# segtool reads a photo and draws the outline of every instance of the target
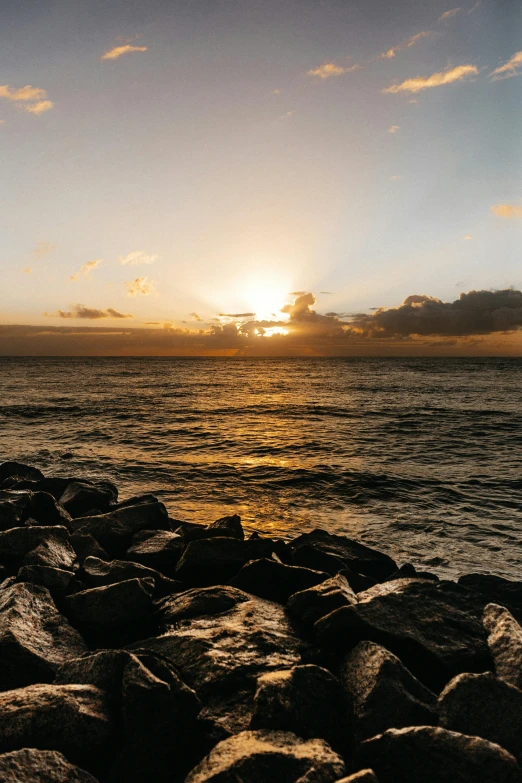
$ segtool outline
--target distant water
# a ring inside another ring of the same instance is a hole
[[[206,522],[237,511],[246,526],[289,537],[317,526],[358,538],[391,553],[402,562],[410,561],[449,576],[474,570],[522,579],[522,359],[230,359],[110,358],[10,359],[0,359],[0,460],[17,459],[39,466],[45,473],[111,479],[120,487],[120,498],[147,491],[155,492],[175,518]]]

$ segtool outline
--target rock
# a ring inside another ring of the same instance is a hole
[[[0,463],[0,485],[7,479],[14,476],[19,478],[26,479],[33,481],[38,481],[44,478],[44,474],[39,469],[14,461]]]
[[[228,537],[235,538],[240,540],[244,540],[244,533],[239,516],[237,514],[230,516],[226,516],[207,526],[197,525],[186,526],[182,529],[182,533],[185,543],[205,538],[218,537]]]
[[[302,545],[296,551],[292,551],[291,560],[292,565],[328,573],[333,577],[342,571],[346,570],[346,565],[345,561],[334,555],[316,548],[311,545]],[[372,580],[373,585],[376,580]]]
[[[124,555],[125,559],[138,563],[158,571],[168,577],[174,577],[176,573],[176,567],[184,546],[183,538],[178,534],[168,531],[159,531],[142,538],[137,536],[134,537],[132,545]]]
[[[6,752],[26,747],[62,752],[71,761],[92,767],[93,758],[104,750],[113,730],[103,691],[88,685],[69,685],[35,684],[25,687],[0,693],[0,713],[2,717],[0,728],[0,752]]]
[[[56,502],[50,494],[43,492],[34,492],[2,489],[0,493],[0,529],[5,531],[15,527],[19,527],[25,524],[30,524],[27,520],[31,520],[31,524],[47,525],[62,525],[68,527],[71,520],[70,515],[60,506]]]
[[[343,568],[340,572],[339,570],[340,575],[345,577],[354,593],[364,592],[379,583],[371,577],[370,577],[354,572],[349,569]]]
[[[145,503],[134,506],[125,506],[100,515],[79,517],[71,521],[71,529],[75,532],[92,535],[105,550],[111,555],[117,555],[124,552],[130,544],[134,534],[143,530],[168,530],[169,525],[167,512],[164,505],[158,501],[154,503]]]
[[[17,476],[13,476],[3,482],[3,487],[6,488],[20,490],[28,490],[34,492],[41,491],[52,495],[57,502],[70,482],[75,480],[71,478],[53,477],[42,478],[37,480],[24,479]]]
[[[335,649],[351,649],[360,641],[367,640],[380,644],[398,656],[417,678],[436,693],[455,675],[464,671],[479,672],[491,669],[491,661],[481,620],[481,608],[472,592],[452,582],[402,579],[380,585],[358,595],[358,604],[339,608],[317,621],[314,627],[320,644]]]
[[[460,577],[458,583],[475,592],[480,596],[485,607],[488,603],[492,603],[506,607],[513,615],[518,622],[522,622],[522,581],[513,581],[493,575],[471,573]]]
[[[134,658],[133,654],[125,650],[107,649],[68,660],[56,669],[55,684],[81,684],[94,686],[104,691],[107,695],[109,705],[115,712],[121,710],[121,699],[122,681],[124,669]]]
[[[40,565],[67,570],[74,570],[76,566],[76,555],[69,542],[69,532],[64,526],[28,526],[26,527],[16,527],[0,533],[0,559],[16,573],[22,565]]]
[[[176,577],[192,586],[206,586],[226,583],[250,560],[272,554],[273,543],[268,539],[264,540],[245,541],[224,537],[216,537],[192,541],[185,549],[176,567]]]
[[[137,578],[151,578],[154,582],[154,593],[156,597],[162,597],[179,591],[183,589],[182,583],[172,580],[155,570],[130,561],[120,560],[107,561],[96,557],[87,557],[84,563],[82,575],[89,587],[97,587],[106,586],[130,579]]]
[[[263,558],[250,561],[243,566],[230,582],[230,584],[256,596],[284,604],[292,594],[315,586],[328,579],[328,573],[314,571],[310,569],[286,565],[273,559]]]
[[[173,613],[177,624],[164,635],[144,640],[132,645],[133,652],[150,651],[173,662],[185,682],[196,691],[203,705],[202,717],[212,719],[228,731],[234,732],[247,728],[250,722],[257,677],[268,671],[289,668],[302,662],[301,653],[306,647],[293,631],[282,608],[277,604],[256,598],[230,587],[225,594],[215,595],[203,590],[191,590],[190,602],[183,604],[184,593],[165,600],[163,606],[167,606],[164,623],[168,627],[168,612]],[[209,614],[209,607],[218,608],[220,601],[226,602],[231,599],[235,602],[232,607],[217,614]],[[201,614],[194,617],[197,605]],[[181,612],[188,618],[179,620]]]
[[[440,694],[438,702],[440,725],[447,729],[465,734],[478,736],[498,744],[520,759],[522,752],[522,691],[488,672],[483,674],[462,674],[453,679]]]
[[[67,597],[64,603],[64,610],[74,624],[80,626],[85,633],[92,634],[112,635],[127,631],[131,638],[139,638],[143,623],[147,620],[152,610],[152,598],[154,587],[153,578],[139,579],[134,578],[103,587],[88,589]]]
[[[186,778],[186,783],[239,783],[257,783],[263,781],[274,783],[332,783],[345,773],[344,761],[322,739],[304,740],[289,732],[263,731],[245,731],[219,743],[210,753]]]
[[[92,535],[88,534],[73,533],[70,537],[70,543],[76,553],[79,563],[83,564],[87,557],[95,557],[104,560],[109,560],[109,556]]]
[[[384,732],[390,728],[399,728],[417,725],[433,725],[437,724],[436,697],[408,671],[397,657],[382,647],[371,642],[360,642],[344,661],[340,669],[339,678],[352,699],[356,736],[359,741]]]
[[[353,738],[351,710],[351,702],[344,692],[338,679],[326,669],[313,665],[302,665],[261,675],[258,679],[250,728],[290,731],[305,739],[322,738],[338,752],[344,755],[351,746]]]
[[[365,769],[355,773],[336,782],[339,783],[380,783],[372,769]]]
[[[17,582],[29,582],[47,587],[51,593],[56,592],[60,594],[68,588],[74,576],[74,572],[42,565],[25,565],[18,571],[17,578]]]
[[[316,586],[296,593],[289,598],[287,604],[287,611],[306,625],[311,626],[322,617],[341,607],[350,606],[357,603],[357,598],[346,579],[339,574],[324,581]]]
[[[484,611],[483,621],[488,634],[488,644],[494,664],[497,675],[512,685],[522,690],[522,628],[506,608],[495,604],[488,604]]]
[[[390,729],[384,733],[365,741],[362,745],[359,757],[361,764],[371,766],[381,783],[439,783],[446,781],[453,783],[468,783],[475,781],[482,783],[520,783],[521,777],[520,769],[514,757],[501,747],[478,737],[469,736],[434,727],[412,727],[399,729]]]
[[[397,564],[387,555],[344,536],[332,535],[322,529],[317,529],[309,533],[302,534],[291,542],[291,547],[296,553],[302,546],[310,546],[321,552],[337,558],[350,570],[378,579],[385,579],[397,570]],[[320,568],[318,570],[328,570]]]
[[[0,755],[0,779],[5,783],[99,783],[90,773],[69,763],[63,754],[53,751],[46,751],[27,748]]]
[[[219,614],[228,611],[238,604],[250,600],[251,596],[236,588],[228,586],[215,586],[217,587],[197,588],[188,590],[176,595],[171,596],[158,603],[155,618],[161,632],[167,632],[173,629],[177,623],[183,620],[209,615]]]
[[[69,483],[60,498],[60,503],[68,512],[73,518],[80,517],[96,509],[102,512],[106,512],[111,504],[116,503],[117,499],[117,490],[115,486],[107,482],[99,485],[83,481],[74,481]]]
[[[5,581],[0,587],[0,690],[12,689],[38,682],[47,682],[53,679],[54,673],[61,664],[67,660],[87,653],[87,648],[83,639],[58,611],[47,589],[40,586],[27,583],[10,584]]]

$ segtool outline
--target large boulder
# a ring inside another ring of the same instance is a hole
[[[19,527],[25,524],[52,525],[63,525],[67,527],[70,523],[71,518],[67,511],[61,507],[49,493],[1,489],[0,494],[0,530],[7,530],[14,527]]]
[[[53,600],[45,587],[26,583],[11,584],[5,581],[0,587],[0,690],[16,688],[38,682],[47,682],[52,680],[58,667],[67,660],[87,653],[86,644],[80,635],[57,610]]]
[[[32,481],[38,481],[44,479],[44,474],[38,469],[34,467],[26,465],[22,463],[14,461],[8,461],[0,464],[0,485],[7,479],[15,476],[21,479],[26,479]]]
[[[202,616],[218,614],[231,610],[239,603],[250,600],[251,596],[237,588],[229,586],[217,586],[204,588],[194,588],[168,597],[156,604],[155,620],[161,633],[173,630],[180,621]]]
[[[134,536],[132,544],[124,555],[125,559],[138,563],[158,571],[168,577],[173,578],[176,574],[176,567],[184,547],[184,539],[179,534],[168,531],[145,531]]]
[[[297,618],[307,626],[313,626],[316,621],[341,607],[347,607],[357,603],[357,598],[345,577],[339,574],[314,586],[296,593],[290,597],[287,603],[287,610],[292,616]]]
[[[69,542],[69,532],[65,526],[25,526],[23,527],[16,527],[0,533],[0,560],[15,574],[22,565],[39,565],[68,570],[74,570],[76,566],[76,554]]]
[[[356,736],[359,741],[383,732],[387,729],[418,725],[429,725],[437,723],[436,704],[436,696],[423,685],[408,671],[397,657],[382,647],[371,642],[361,642],[351,652],[343,662],[338,676],[353,701],[354,725]]]
[[[290,669],[265,673],[258,678],[251,724],[251,729],[262,729],[290,731],[305,739],[321,738],[328,742],[338,753],[346,754],[351,746],[353,737],[352,726],[351,701],[344,692],[339,680],[329,671],[316,665],[300,665]]]
[[[100,587],[135,578],[151,578],[154,583],[154,594],[157,598],[178,592],[183,589],[182,583],[168,578],[159,572],[155,570],[131,561],[120,560],[107,561],[96,557],[88,556],[83,563],[82,579],[91,587]]]
[[[23,565],[17,573],[17,581],[22,582],[29,582],[43,586],[49,589],[53,596],[61,596],[69,587],[74,577],[74,572],[72,571],[41,565]]]
[[[207,586],[226,583],[250,560],[270,555],[274,544],[268,539],[249,540],[245,541],[227,537],[215,537],[208,539],[193,540],[185,549],[176,567],[176,577],[192,586]]]
[[[309,533],[304,533],[292,541],[290,545],[296,557],[303,546],[311,547],[319,552],[338,559],[342,566],[356,572],[380,579],[384,579],[394,573],[397,569],[397,565],[392,558],[355,540],[339,535],[333,535],[321,529],[317,529]],[[319,570],[330,570],[325,568],[318,566]]]
[[[441,728],[429,727],[413,727],[400,729],[391,729],[364,742],[359,752],[359,762],[373,769],[380,783],[442,783],[469,783],[476,781],[482,783],[518,783],[522,780],[521,771],[515,758],[500,746],[478,737],[464,735]]]
[[[277,604],[258,599],[229,587],[226,595],[212,595],[201,590],[191,590],[187,601],[187,592],[166,600],[164,623],[167,633],[133,644],[132,649],[139,652],[150,651],[170,660],[178,669],[184,681],[196,691],[203,705],[202,717],[212,719],[229,731],[239,731],[249,726],[257,677],[265,672],[291,667],[302,662],[301,653],[305,645],[296,635],[289,623],[282,608]],[[217,614],[212,612],[232,601],[233,605]],[[187,619],[179,619],[181,614]]]
[[[181,529],[183,537],[186,543],[204,538],[221,537],[228,537],[235,538],[240,540],[244,540],[244,533],[239,515],[235,514],[233,515],[224,517],[207,526],[194,524],[189,526],[183,525]]]
[[[324,741],[319,739],[305,740],[289,732],[263,731],[245,731],[219,743],[210,753],[186,778],[186,783],[258,783],[265,781],[280,783],[332,783],[342,777],[345,771],[344,761]]]
[[[155,501],[132,506],[125,506],[111,511],[105,514],[78,517],[71,522],[71,529],[75,532],[92,535],[105,550],[111,555],[119,555],[127,549],[131,542],[133,535],[142,530],[169,530],[168,514],[165,507],[162,503]]]
[[[284,604],[292,594],[315,586],[325,581],[330,576],[326,573],[315,571],[310,569],[287,565],[273,559],[263,558],[247,562],[235,576],[230,580],[230,584],[256,596]]]
[[[108,511],[110,505],[116,503],[118,494],[117,489],[113,484],[106,482],[95,484],[84,481],[72,481],[66,488],[60,499],[60,503],[73,518],[85,515],[89,512],[96,510],[98,512],[104,512]]]
[[[63,754],[56,751],[49,751],[25,748],[21,750],[11,752],[0,755],[0,778],[3,783],[99,783],[89,772],[69,763]]]
[[[448,729],[470,735],[475,735],[499,744],[519,759],[522,754],[522,691],[488,672],[483,674],[462,674],[450,681],[439,697],[438,704],[440,725]]]
[[[497,675],[512,685],[522,690],[522,628],[509,611],[504,607],[489,603],[484,610],[483,621],[488,633],[488,643]]]
[[[380,585],[358,595],[358,604],[338,609],[317,621],[315,627],[319,644],[344,650],[352,648],[360,641],[367,640],[380,644],[398,656],[417,678],[436,693],[455,675],[464,671],[481,672],[491,668],[491,662],[481,619],[482,609],[474,594],[465,588],[448,581],[435,582],[426,580],[402,579]]]

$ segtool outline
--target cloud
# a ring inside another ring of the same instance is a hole
[[[100,59],[103,61],[108,60],[114,60],[124,55],[135,52],[146,52],[149,48],[146,46],[137,46],[126,44],[114,47],[103,54]]]
[[[464,239],[470,241],[468,240],[472,240],[472,235],[469,234],[465,236]]]
[[[522,206],[511,205],[509,204],[497,204],[491,207],[491,209],[494,214],[499,217],[507,219],[522,218]]]
[[[423,90],[430,88],[446,85],[454,82],[463,80],[470,76],[478,74],[478,70],[475,66],[469,65],[461,65],[443,72],[435,73],[428,77],[416,77],[408,79],[401,83],[393,85],[383,90],[382,93],[394,94],[404,92],[417,93]]]
[[[190,312],[190,317],[194,320],[198,322],[202,322],[203,320],[197,313],[193,312],[191,314]]]
[[[445,21],[456,16],[458,14],[464,10],[460,7],[459,7],[452,9],[445,12],[439,17],[438,21]]]
[[[28,85],[21,88],[12,88],[8,85],[0,85],[0,97],[14,102],[17,107],[23,111],[31,113],[37,116],[53,108],[54,104],[48,98],[46,90]]]
[[[152,264],[158,259],[158,255],[148,253],[142,250],[138,250],[129,253],[125,256],[119,256],[119,264],[134,266],[144,264]]]
[[[72,307],[71,311],[67,311],[59,310],[55,313],[44,313],[45,316],[50,317],[58,317],[64,319],[79,319],[96,320],[108,318],[123,319],[134,317],[130,314],[124,314],[119,312],[113,308],[108,308],[105,310],[87,307],[81,304],[78,304]]]
[[[24,270],[24,274],[29,275],[30,275],[33,273],[33,269],[30,267],[25,267]]]
[[[323,295],[333,295],[333,292],[325,291],[320,291],[319,293]]]
[[[39,241],[33,250],[33,254],[37,257],[35,258],[41,259],[49,255],[56,249],[56,245],[50,242],[46,241]]]
[[[510,60],[503,65],[495,69],[489,76],[494,81],[501,79],[510,78],[519,75],[522,71],[522,50],[514,54],[510,59]]]
[[[400,126],[396,125],[392,125],[388,130],[389,133],[395,134],[400,128]]]
[[[49,100],[44,100],[36,103],[23,106],[23,111],[39,116],[45,112],[48,111],[54,107],[54,103]]]
[[[340,76],[344,74],[358,70],[359,70],[363,67],[359,64],[355,64],[351,66],[345,67],[337,65],[331,62],[326,62],[319,67],[309,70],[307,73],[308,76],[315,77],[324,80],[336,76]]]
[[[133,281],[126,282],[127,292],[128,296],[146,295],[150,295],[156,292],[154,281],[145,276],[143,277],[138,277]]]
[[[400,175],[394,175],[390,177],[390,180],[399,180],[401,178]]]
[[[295,112],[294,110],[290,110],[288,111],[279,117],[279,120],[287,120],[294,116]]]
[[[1,119],[0,120],[0,125],[1,125],[5,124],[5,120]]]
[[[82,266],[80,268],[75,274],[71,275],[70,279],[75,281],[83,276],[85,279],[90,280],[90,273],[102,263],[102,259],[98,259],[86,263]]]
[[[255,316],[255,313],[237,313],[233,314],[219,313],[219,317],[234,318],[232,319],[247,318],[247,317],[251,318]]]
[[[378,59],[393,59],[397,53],[413,46],[421,40],[434,34],[430,31],[421,31],[408,39],[408,40],[399,45],[392,48],[384,52],[380,55]]]

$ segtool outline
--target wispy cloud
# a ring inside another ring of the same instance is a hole
[[[59,310],[54,313],[43,313],[48,317],[57,317],[63,319],[79,319],[96,320],[108,318],[122,319],[134,317],[130,314],[124,314],[112,308],[108,308],[104,310],[88,307],[81,304],[77,304],[68,311]]]
[[[124,256],[119,255],[119,260],[120,264],[133,266],[145,264],[152,264],[158,259],[158,255],[148,253],[142,250],[138,250],[129,253]]]
[[[56,249],[56,245],[50,242],[46,241],[39,241],[36,245],[33,251],[33,255],[39,260],[49,255]]]
[[[26,106],[20,107],[24,111],[38,116],[42,114],[47,111],[51,110],[54,106],[53,102],[49,100],[42,100],[44,101],[39,101],[33,104],[29,104]]]
[[[399,52],[412,47],[421,40],[434,34],[430,31],[421,31],[400,44],[391,48],[380,55],[378,59],[393,59],[396,55]]]
[[[522,74],[522,51],[518,51],[512,56],[509,61],[494,70],[489,76],[495,81],[501,79],[510,78]]]
[[[458,14],[464,10],[460,7],[459,7],[452,9],[445,12],[440,16],[438,21],[445,21],[454,17]]]
[[[191,319],[198,322],[202,322],[204,320],[195,312],[191,312],[190,315]]]
[[[143,277],[137,277],[135,280],[126,282],[127,292],[128,296],[150,295],[156,292],[154,281],[145,276]]]
[[[398,180],[400,179],[400,175],[394,175],[390,177],[390,180]]]
[[[492,211],[496,216],[507,219],[522,218],[522,206],[513,205],[507,204],[497,204],[491,207]]]
[[[24,270],[24,274],[26,275],[30,275],[33,273],[33,269],[30,267],[25,267]]]
[[[70,279],[75,281],[82,277],[90,281],[90,273],[95,269],[102,263],[102,259],[97,259],[92,261],[88,262],[81,266],[79,270],[75,274],[71,275]]]
[[[114,60],[124,55],[135,52],[146,52],[149,48],[146,46],[137,46],[129,44],[125,44],[114,47],[103,54],[100,59],[103,61],[108,60]]]
[[[307,73],[308,76],[315,77],[324,80],[333,77],[338,76],[361,69],[362,65],[356,64],[347,67],[341,66],[331,62],[327,62],[316,68],[310,69]]]
[[[396,125],[392,125],[388,130],[389,133],[393,134],[397,133],[398,130],[400,130],[400,126]]]
[[[468,241],[471,240],[472,240],[472,235],[468,234],[469,235],[465,235],[464,239]]]
[[[428,77],[416,77],[408,79],[401,83],[393,85],[383,90],[383,93],[394,94],[405,92],[410,93],[417,93],[426,89],[442,86],[466,79],[468,77],[478,74],[478,70],[475,66],[469,65],[461,65],[442,72],[435,73]]]
[[[8,85],[0,85],[0,97],[14,102],[17,107],[23,111],[31,113],[37,116],[53,108],[54,104],[48,97],[46,90],[28,85],[21,88],[12,88]]]

